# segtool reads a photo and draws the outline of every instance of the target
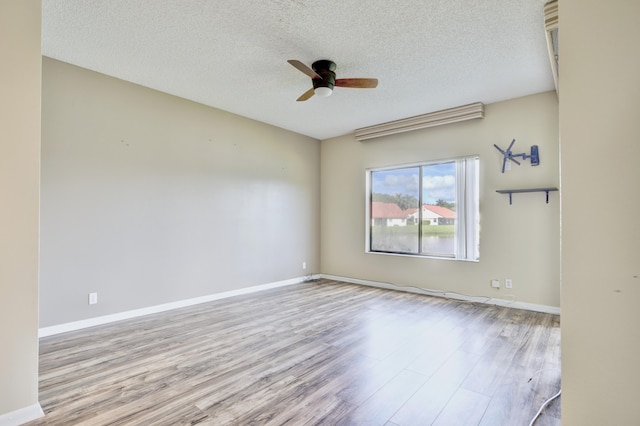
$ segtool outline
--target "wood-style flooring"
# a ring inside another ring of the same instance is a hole
[[[559,316],[330,281],[322,280],[259,292],[45,338],[40,341],[40,403],[46,416],[28,425],[184,425],[446,425],[528,425],[542,403],[560,388],[560,341]],[[560,404],[558,398],[543,413],[535,425],[560,425]]]

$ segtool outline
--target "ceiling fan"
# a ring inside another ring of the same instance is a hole
[[[313,96],[314,94],[323,97],[331,96],[334,86],[352,88],[375,88],[378,84],[378,80],[374,78],[345,78],[337,79],[335,74],[336,64],[329,60],[319,60],[313,63],[311,68],[297,60],[288,60],[288,62],[297,69],[312,78],[313,87],[300,96],[296,101],[305,101]]]

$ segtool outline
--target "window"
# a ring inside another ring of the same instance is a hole
[[[368,219],[367,252],[414,255],[475,261],[479,260],[479,160],[476,156],[406,166],[372,169],[367,171],[367,190],[368,194],[367,213]]]

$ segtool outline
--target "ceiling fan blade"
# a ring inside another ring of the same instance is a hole
[[[314,89],[315,88],[311,88],[300,96],[297,100],[298,102],[303,101],[305,101],[310,98],[315,94]]]
[[[341,79],[335,79],[335,86],[343,87],[356,88],[375,88],[378,84],[378,80],[374,78],[345,78]]]
[[[312,78],[321,78],[321,76],[319,75],[309,67],[303,63],[297,60],[288,60],[287,62],[289,63],[297,69]]]

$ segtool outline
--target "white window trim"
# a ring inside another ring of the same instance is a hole
[[[450,260],[479,262],[479,155],[468,156],[381,167],[369,168],[365,169],[365,216],[365,253],[369,254]],[[457,205],[456,210],[456,242],[455,257],[449,256],[438,256],[425,254],[388,252],[371,250],[371,193],[372,187],[371,176],[372,172],[424,166],[452,161],[456,162]],[[460,196],[463,194],[472,194],[474,198],[467,203],[468,196]],[[473,213],[474,206],[477,206],[477,215]],[[471,192],[467,192],[467,187],[474,188]],[[470,162],[465,160],[475,160]]]

